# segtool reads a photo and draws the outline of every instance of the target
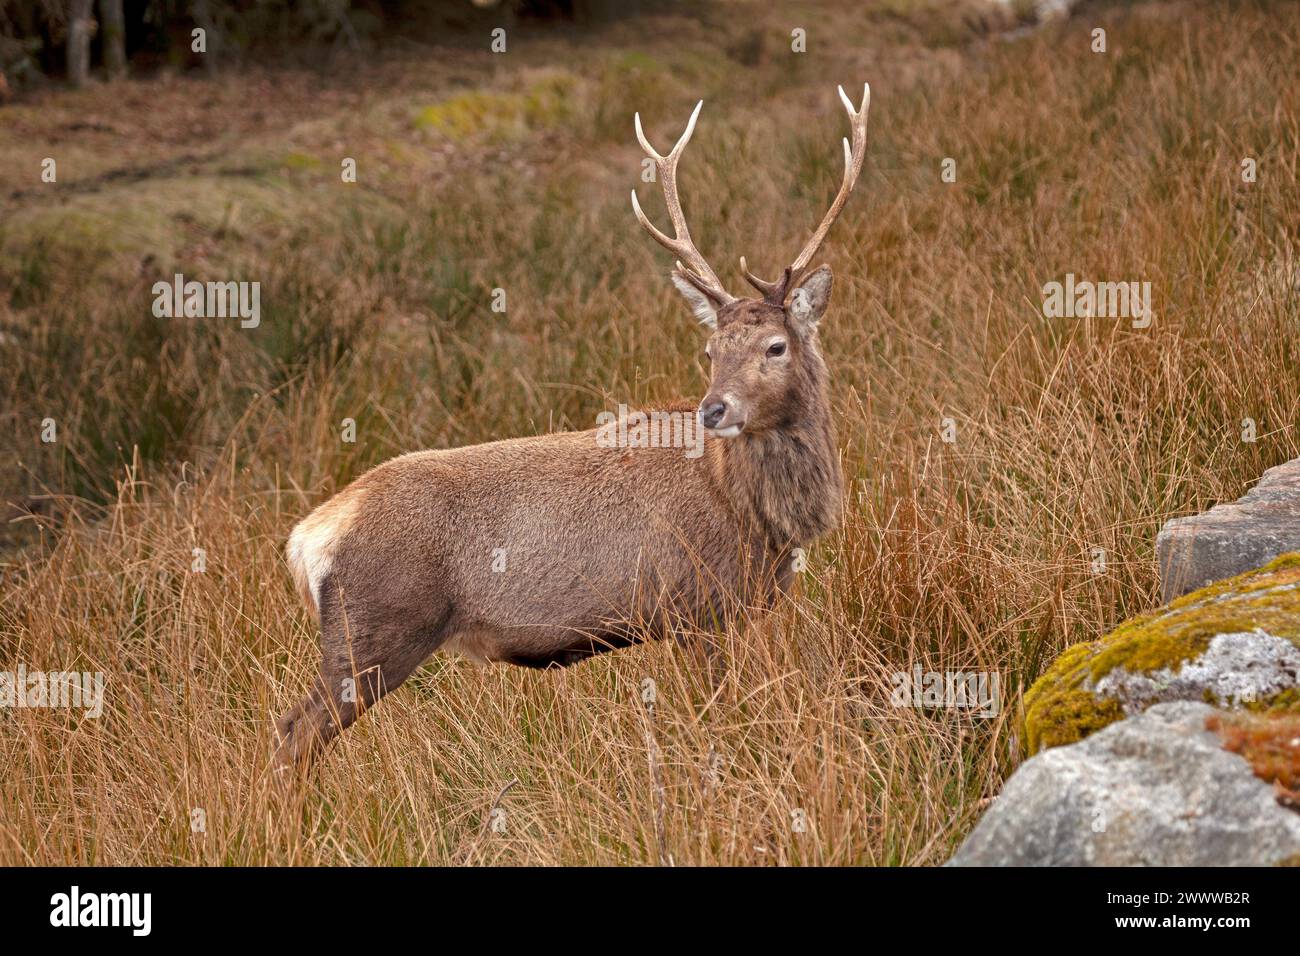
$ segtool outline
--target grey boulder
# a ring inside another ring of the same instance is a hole
[[[1220,504],[1203,513],[1169,520],[1157,535],[1156,547],[1164,601],[1168,602],[1217,580],[1234,576],[1264,565],[1283,554],[1300,550],[1300,458],[1267,470],[1256,486],[1236,501]]]
[[[951,866],[1196,866],[1273,865],[1300,857],[1300,814],[1278,804],[1271,786],[1255,776],[1245,759],[1224,749],[1218,736],[1204,728],[1212,708],[1202,703],[1181,701],[1155,705],[1142,713],[1106,727],[1079,743],[1048,749],[1022,764],[950,862]]]

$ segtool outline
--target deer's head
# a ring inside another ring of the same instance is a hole
[[[648,221],[633,190],[632,204],[639,223],[659,242],[679,257],[670,276],[698,319],[711,333],[705,350],[711,362],[710,389],[698,409],[700,423],[717,437],[729,438],[782,426],[799,416],[799,402],[826,372],[817,341],[817,327],[829,302],[834,277],[826,264],[808,274],[808,265],[853,190],[863,162],[870,90],[864,83],[863,104],[856,110],[841,86],[838,92],[851,120],[852,140],[844,139],[845,169],[842,185],[826,216],[794,262],[772,283],[750,274],[744,256],[739,262],[748,281],[763,294],[761,298],[737,298],[728,293],[692,241],[681,206],[676,180],[677,164],[692,134],[703,103],[698,103],[682,136],[667,157],[657,153],[645,138],[638,113],[635,120],[636,137],[656,165],[675,235],[672,239]]]

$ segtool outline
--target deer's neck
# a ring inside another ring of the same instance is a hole
[[[770,549],[779,554],[809,544],[835,526],[840,515],[841,477],[824,367],[818,368],[798,394],[789,422],[761,433],[716,442],[720,446],[715,465],[720,484],[741,518],[757,527]]]

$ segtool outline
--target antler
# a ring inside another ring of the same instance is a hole
[[[855,110],[843,87],[838,87],[838,93],[850,117],[852,140],[851,147],[848,137],[844,138],[845,171],[840,189],[828,212],[817,229],[793,263],[786,269],[781,279],[774,282],[763,280],[750,273],[743,256],[740,261],[746,279],[770,301],[782,304],[789,289],[799,281],[812,258],[817,252],[828,231],[842,210],[855,185],[862,166],[865,154],[866,126],[870,97],[869,84],[865,84],[861,107]]]
[[[726,292],[718,278],[692,241],[678,195],[676,179],[677,164],[693,132],[704,101],[700,101],[694,109],[684,133],[667,156],[662,156],[650,145],[643,132],[639,112],[635,114],[635,129],[637,138],[645,152],[655,161],[667,208],[674,230],[675,238],[670,238],[653,225],[643,213],[635,189],[631,194],[633,209],[638,220],[654,239],[678,256],[676,270],[702,292],[715,300],[719,306],[735,301],[735,297]],[[681,260],[688,264],[684,267]]]

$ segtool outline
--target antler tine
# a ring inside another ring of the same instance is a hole
[[[660,155],[648,141],[644,134],[638,111],[634,115],[634,122],[637,139],[644,150],[658,162],[678,159],[692,136],[699,115],[702,109],[703,102],[701,99],[697,104],[689,120],[685,131],[667,157]]]
[[[782,281],[771,282],[761,279],[749,271],[745,256],[740,256],[740,265],[744,276],[749,283],[756,289],[768,297],[772,296],[782,285]]]
[[[831,207],[814,234],[791,266],[795,280],[818,250],[830,227],[838,217],[855,185],[865,157],[866,120],[869,107],[870,93],[869,84],[865,83],[861,107],[856,111],[842,86],[838,87],[839,95],[850,117],[853,141],[851,147],[848,137],[844,138],[845,170],[841,187]]]
[[[683,265],[678,259],[675,263],[675,272],[685,278],[693,285],[702,292],[709,293],[714,291],[713,287],[709,285],[706,279],[688,267]]]
[[[845,168],[840,190],[817,229],[791,265],[782,280],[771,282],[759,279],[746,272],[746,279],[771,298],[778,295],[783,299],[790,286],[798,282],[812,258],[817,252],[831,226],[839,216],[858,179],[865,156],[866,126],[870,100],[870,85],[865,83],[861,106],[856,110],[842,86],[838,86],[838,94],[850,118],[852,145],[847,137],[843,139]]]
[[[644,150],[654,161],[663,190],[668,213],[674,229],[674,237],[670,238],[651,223],[642,210],[635,189],[631,194],[633,209],[638,221],[655,240],[688,264],[688,269],[677,263],[678,270],[703,291],[724,304],[735,300],[723,287],[716,274],[693,243],[681,205],[676,179],[677,164],[694,131],[703,103],[702,99],[696,106],[681,137],[667,156],[661,155],[651,146],[644,133],[638,112],[634,117],[636,137]]]

